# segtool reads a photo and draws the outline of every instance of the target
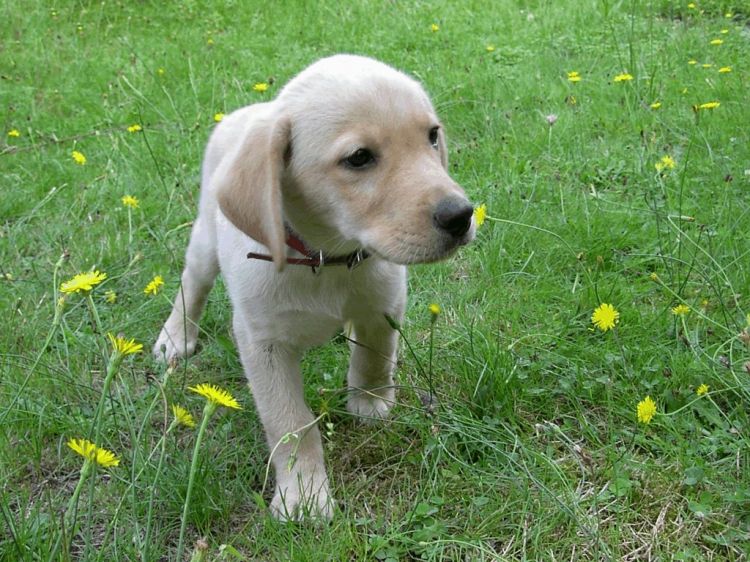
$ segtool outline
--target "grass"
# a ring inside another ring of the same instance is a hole
[[[747,225],[750,209],[747,2],[574,2],[258,3],[60,3],[51,7],[24,0],[0,6],[6,29],[0,48],[2,116],[0,225],[0,304],[7,320],[0,341],[0,560],[175,559],[195,431],[171,426],[170,403],[184,404],[197,418],[204,401],[186,388],[207,381],[231,391],[245,409],[217,411],[206,430],[187,519],[188,550],[205,537],[208,560],[520,560],[746,560],[750,545],[750,349],[747,339],[750,306]],[[327,460],[339,512],[329,526],[280,524],[267,515],[271,486],[265,485],[267,450],[232,342],[226,294],[220,281],[209,300],[197,356],[167,372],[145,353],[125,357],[105,396],[97,443],[119,455],[119,467],[96,470],[82,491],[73,529],[64,514],[79,478],[81,458],[64,445],[70,438],[90,437],[110,354],[105,332],[121,333],[150,347],[169,311],[197,202],[200,159],[216,113],[272,98],[287,80],[316,58],[338,52],[354,52],[382,59],[420,78],[431,94],[448,131],[452,174],[490,215],[473,244],[447,263],[411,268],[410,306],[403,329],[421,364],[428,362],[431,302],[443,308],[434,332],[434,412],[423,406],[428,383],[404,345],[398,370],[399,402],[387,424],[364,428],[346,415],[342,396],[348,351],[341,339],[308,354],[304,362],[309,404],[323,419]],[[88,298],[73,294],[54,321],[60,282],[95,268],[108,275]],[[609,302],[621,313],[616,329],[604,333],[591,325],[592,312]],[[648,395],[658,404],[653,421],[638,424],[635,406]],[[157,296],[142,293],[156,274],[166,282]],[[120,203],[125,194],[137,197],[141,205],[130,211]],[[681,302],[691,308],[683,318],[670,311]],[[676,167],[654,168],[668,154]],[[74,149],[86,157],[84,166],[73,161]],[[261,81],[271,85],[266,93],[252,90]],[[581,82],[569,82],[569,71],[580,72]],[[717,100],[716,109],[693,108]],[[614,82],[624,72],[634,79]]]

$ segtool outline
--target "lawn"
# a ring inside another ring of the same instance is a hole
[[[0,40],[0,179],[0,305],[6,319],[0,342],[0,560],[176,560],[183,520],[185,559],[224,560],[747,560],[750,549],[750,108],[750,5],[746,2],[626,1],[306,2],[44,2],[20,0],[0,6],[6,32]],[[307,400],[320,422],[337,510],[332,523],[279,523],[267,514],[274,483],[267,470],[268,450],[232,340],[227,294],[220,280],[209,299],[196,356],[167,368],[149,354],[176,292],[199,191],[199,165],[208,136],[221,115],[247,104],[272,99],[291,77],[318,58],[341,51],[373,56],[420,79],[431,96],[447,130],[451,173],[487,215],[474,242],[445,263],[411,267],[409,304],[397,372],[398,402],[388,422],[366,427],[346,414],[344,390],[349,346],[341,336],[304,359]],[[172,405],[182,405],[200,425],[206,399],[188,389],[205,382],[229,391],[243,409],[219,408],[208,421],[196,462],[193,494],[184,509],[197,430],[175,422]],[[70,448],[70,439],[89,439],[116,456],[117,466],[99,467]],[[76,275],[94,270],[107,275],[89,290],[67,293],[60,289]]]

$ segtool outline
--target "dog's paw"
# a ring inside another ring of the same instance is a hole
[[[387,417],[395,401],[395,392],[393,388],[386,388],[369,391],[357,389],[352,389],[347,402],[347,408],[349,412],[359,417],[364,421],[375,421],[383,419]]]
[[[156,360],[168,363],[181,358],[190,356],[195,352],[197,340],[197,330],[192,326],[188,325],[186,329],[170,330],[166,324],[162,329],[153,348],[152,353]]]
[[[319,520],[327,521],[332,519],[334,507],[334,501],[329,494],[328,483],[327,479],[320,481],[314,479],[303,486],[296,482],[283,486],[277,486],[270,508],[272,514],[277,520],[284,521]]]

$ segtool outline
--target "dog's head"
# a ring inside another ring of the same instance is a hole
[[[448,175],[445,134],[426,93],[417,82],[388,66],[368,58],[340,54],[317,62],[293,79],[280,93],[267,116],[250,125],[233,164],[219,181],[218,198],[222,211],[236,226],[268,247],[280,268],[285,256],[285,221],[312,248],[320,249],[331,255],[344,254],[362,248],[389,261],[404,264],[435,261],[445,257],[474,238],[473,209],[464,192]]]

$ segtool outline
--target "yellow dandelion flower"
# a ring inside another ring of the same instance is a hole
[[[690,9],[696,9],[696,4],[692,2],[691,2],[687,4],[687,8]]]
[[[676,167],[676,163],[674,159],[669,155],[664,155],[655,165],[656,170],[659,171],[674,169]]]
[[[196,387],[188,387],[188,389],[199,394],[205,398],[210,402],[216,405],[222,406],[235,409],[242,409],[239,404],[230,393],[211,384],[205,383],[197,385]]]
[[[578,71],[569,71],[571,72],[567,72],[567,77],[568,81],[575,83],[581,81],[581,77]]]
[[[643,400],[638,403],[637,408],[637,418],[639,422],[646,424],[650,423],[650,422],[656,413],[656,404],[650,396],[646,396]]]
[[[140,124],[134,124],[132,125],[127,127],[127,131],[131,133],[134,133],[142,131],[142,128]]]
[[[495,51],[496,47],[494,45],[490,44],[486,46],[486,50],[487,52],[491,52]]]
[[[430,29],[433,33],[437,32],[440,30],[440,26],[438,24],[434,23],[432,25],[431,23]]]
[[[649,276],[650,279],[655,282],[658,282],[660,279],[657,273],[656,272],[652,272]]]
[[[122,335],[115,336],[111,333],[107,333],[107,336],[111,343],[114,351],[124,356],[141,352],[143,347],[143,344],[136,343],[134,339],[127,340]]]
[[[663,104],[659,101],[656,101],[652,103],[651,102],[650,107],[651,109],[655,110],[659,109],[662,105]]]
[[[722,29],[720,31],[721,34],[728,34],[730,30],[726,28]]]
[[[134,209],[139,207],[139,200],[135,197],[130,195],[126,195],[121,198],[122,204],[127,207]]]
[[[117,299],[117,295],[115,291],[111,290],[107,290],[105,293],[105,298],[106,302],[110,304],[114,304],[115,303]]]
[[[215,43],[213,38],[209,37],[207,40],[207,44],[210,46],[215,44],[213,43]]]
[[[705,63],[700,66],[705,69],[712,68],[714,65],[711,63]]]
[[[219,112],[215,114],[213,118],[216,123],[220,122],[224,119],[225,115],[224,113]]]
[[[480,204],[474,211],[474,218],[477,228],[483,225],[486,219],[487,213],[486,204]]]
[[[610,304],[604,303],[595,309],[592,315],[591,320],[596,327],[605,332],[615,327],[619,320],[619,312]]]
[[[688,61],[689,66],[690,65],[697,65],[697,61],[698,60],[692,59]]]
[[[79,273],[71,279],[63,283],[60,288],[61,292],[66,293],[71,293],[86,292],[91,290],[100,283],[107,278],[106,273],[101,273],[97,270],[91,272]]]
[[[193,417],[186,409],[179,405],[173,404],[171,408],[177,422],[190,428],[196,428],[196,423]]]
[[[86,159],[85,155],[80,152],[76,150],[72,151],[71,156],[76,163],[80,165],[85,165],[86,161]]]
[[[613,78],[614,82],[624,82],[633,80],[634,78],[631,74],[627,73],[622,73],[617,75]]]
[[[722,45],[724,42],[722,39],[718,38],[717,38],[710,41],[710,44],[716,46]]]
[[[269,84],[265,82],[261,82],[253,85],[253,91],[261,93],[266,92],[269,88]]]
[[[162,276],[157,275],[148,283],[143,292],[148,295],[157,295],[160,289],[164,284]]]
[[[732,72],[732,68],[728,66],[724,66],[726,67],[722,67],[717,71],[720,73],[728,73]]]
[[[105,449],[99,447],[87,439],[71,439],[67,442],[67,446],[87,460],[95,462],[105,468],[115,467],[119,465],[119,460],[114,453]]]
[[[702,384],[697,387],[696,392],[697,396],[702,396],[708,393],[710,387],[706,384]]]
[[[678,316],[683,316],[687,315],[690,311],[690,307],[684,304],[679,304],[671,309],[673,315]]]
[[[441,308],[438,304],[434,303],[431,303],[428,307],[429,312],[434,316],[438,316],[441,312]]]
[[[163,76],[165,73],[166,72],[165,69],[160,67],[160,68],[157,69],[157,73],[159,76]]]
[[[697,106],[699,110],[711,110],[719,107],[720,106],[720,102],[719,102],[713,101],[715,102],[708,102],[701,104]]]
[[[12,129],[8,131],[7,135],[10,137],[20,137],[21,133],[16,129]]]

